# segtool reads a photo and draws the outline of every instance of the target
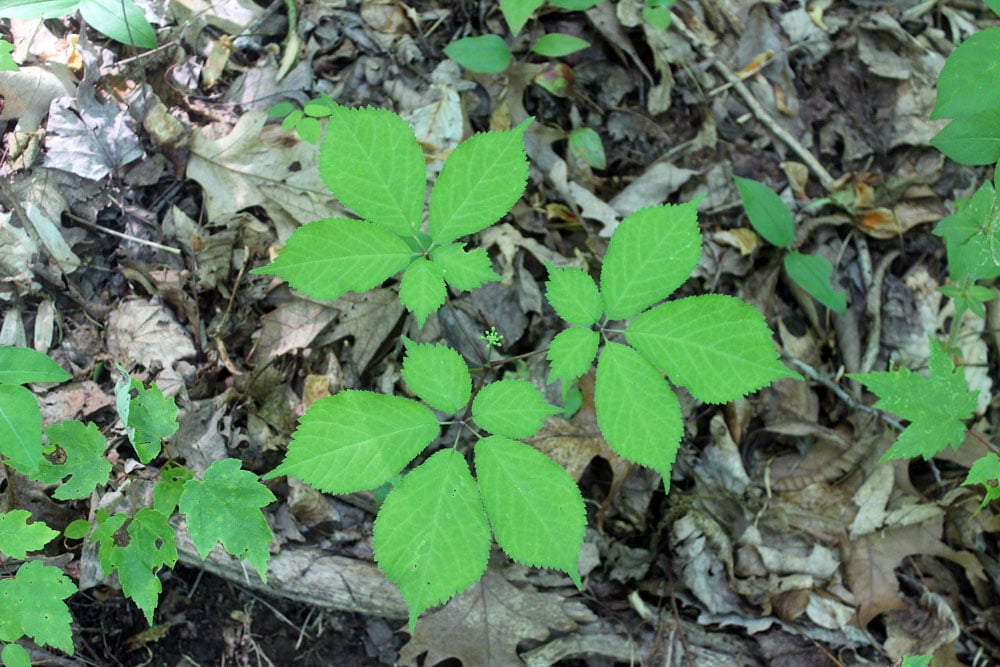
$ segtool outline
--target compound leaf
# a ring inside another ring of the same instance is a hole
[[[161,440],[174,434],[178,428],[177,416],[178,412],[173,398],[164,397],[159,387],[153,382],[147,390],[141,382],[133,378],[130,383],[132,390],[137,392],[136,396],[129,401],[127,432],[140,461],[145,464],[150,462],[161,452]]]
[[[0,346],[0,384],[10,384],[15,385],[38,382],[61,382],[71,379],[70,375],[55,362],[46,355],[29,348],[6,346]]]
[[[70,654],[74,652],[71,627],[72,617],[64,600],[77,592],[77,588],[61,570],[38,561],[30,561],[22,564],[14,578],[0,579],[0,641],[13,642],[24,636],[31,636],[38,645],[48,645]]]
[[[494,74],[502,72],[509,66],[513,56],[505,41],[497,35],[484,35],[463,38],[449,44],[444,50],[445,54],[463,67],[472,72]]]
[[[979,509],[983,508],[992,501],[1000,498],[1000,458],[995,452],[990,452],[976,460],[970,468],[966,480],[961,484],[968,485],[983,484],[986,493]]]
[[[597,367],[595,385],[595,405],[598,424],[608,445],[624,458],[652,469],[662,475],[666,492],[670,488],[670,471],[683,435],[683,421],[679,402],[674,392],[658,371],[629,346],[609,342],[602,351]]]
[[[662,205],[643,208],[624,219],[613,233],[605,256],[600,283],[607,318],[611,320],[625,319],[635,315],[645,308],[667,297],[687,279],[697,266],[701,255],[701,237],[697,220],[697,200],[680,205]]]
[[[428,316],[439,308],[445,301],[447,292],[440,268],[434,262],[422,257],[416,260],[406,269],[400,282],[399,295],[400,302],[416,317],[418,328],[422,328]]]
[[[267,581],[267,562],[270,556],[268,546],[273,535],[260,508],[274,501],[275,497],[267,487],[262,484],[254,473],[241,469],[241,460],[229,458],[213,462],[205,472],[203,481],[193,479],[186,481],[179,503],[180,511],[185,515],[188,531],[203,560],[219,541],[227,552],[240,559],[246,559],[257,571],[263,582]]]
[[[735,181],[750,223],[760,236],[773,245],[784,248],[789,247],[793,241],[795,225],[792,214],[780,196],[765,185],[756,181],[734,176]]]
[[[938,341],[932,339],[927,378],[904,367],[888,372],[854,373],[847,376],[859,381],[880,398],[874,407],[893,413],[911,422],[880,461],[919,456],[929,459],[949,445],[957,450],[965,438],[966,428],[962,421],[972,416],[977,404],[978,392],[970,391],[964,373],[956,370],[950,357]]]
[[[475,248],[470,251],[465,251],[461,244],[448,244],[434,249],[431,254],[431,260],[439,269],[445,281],[454,288],[465,291],[470,291],[479,287],[488,282],[498,281],[502,278],[493,271],[491,259],[483,248]]]
[[[107,483],[112,464],[104,457],[106,442],[96,424],[90,423],[85,425],[80,421],[68,420],[48,427],[45,432],[49,442],[49,449],[54,450],[42,459],[38,473],[35,479],[45,484],[56,484],[68,477],[54,492],[54,498],[61,500],[80,499],[89,495],[96,487]],[[62,462],[54,464],[53,457]]]
[[[374,552],[377,563],[389,579],[397,584],[409,608],[409,630],[413,633],[418,616],[429,607],[446,601],[477,581],[486,569],[491,546],[490,529],[478,490],[463,455],[454,449],[444,449],[437,452],[403,478],[387,497],[374,523]]]
[[[404,338],[406,353],[402,368],[403,378],[417,396],[434,408],[446,413],[456,413],[467,404],[471,396],[472,383],[468,368],[461,355],[452,348],[439,344],[417,344]]]
[[[173,567],[177,559],[174,529],[168,522],[166,516],[150,508],[141,508],[132,519],[119,512],[110,516],[103,510],[98,511],[97,524],[91,539],[99,545],[99,557],[103,571],[108,575],[117,570],[123,593],[134,601],[143,613],[147,621],[151,626],[159,594],[162,589],[156,573],[162,566]]]
[[[473,402],[472,409],[473,419],[478,426],[491,433],[512,438],[526,438],[536,433],[541,427],[547,417],[561,411],[557,408],[547,403],[544,396],[530,383],[524,380],[501,380],[487,385],[480,391]]]
[[[648,360],[667,375],[673,383],[686,387],[695,398],[706,403],[723,403],[742,397],[765,386],[779,377],[799,377],[781,364],[765,320],[755,308],[733,297],[717,294],[706,294],[667,302],[640,315],[626,328],[626,339]]]
[[[557,380],[570,381],[575,380],[583,375],[590,369],[597,352],[600,339],[598,332],[582,327],[572,327],[562,331],[554,337],[550,344],[546,357],[551,364],[551,369],[548,384]]]
[[[131,0],[80,0],[79,10],[89,26],[119,42],[143,48],[157,48],[156,32],[146,19],[142,9]]]
[[[7,458],[9,463],[22,473],[32,476],[38,469],[42,456],[41,431],[41,414],[34,396],[29,390],[19,385],[0,385],[0,453]]]
[[[266,266],[254,269],[253,273],[279,276],[296,290],[316,299],[335,300],[348,291],[362,292],[374,288],[407,266],[411,259],[411,251],[404,241],[394,234],[367,222],[342,218],[329,218],[310,223],[295,230],[273,262]]]
[[[596,283],[583,269],[575,267],[557,268],[547,263],[549,277],[546,283],[546,297],[561,318],[573,325],[589,326],[598,322],[603,314],[603,302]]]
[[[586,526],[586,511],[578,486],[565,470],[539,451],[525,444],[497,436],[490,436],[477,443],[474,448],[476,473],[485,508],[499,545],[514,561],[531,566],[556,568],[567,573],[579,589],[582,585],[577,564]]]
[[[479,133],[461,143],[449,156],[433,188],[428,209],[428,231],[436,243],[443,244],[486,228],[508,213],[524,192],[528,176],[528,162],[521,140],[531,118],[511,130]]]
[[[27,520],[32,515],[26,510],[16,509],[0,514],[0,552],[16,559],[24,559],[27,552],[36,551],[42,548],[60,533],[47,526],[44,522],[36,521],[28,525]]]
[[[519,33],[533,13],[543,4],[544,0],[500,0],[500,7],[506,21],[514,37]]]
[[[948,57],[937,81],[937,97],[935,106],[930,119],[959,118],[982,112],[1000,108],[1000,28],[995,27],[972,34]]]
[[[349,109],[335,106],[329,119],[325,137],[321,145],[318,162],[320,176],[333,194],[346,206],[354,210],[358,215],[403,237],[410,237],[418,231],[421,224],[426,183],[423,153],[410,126],[401,118],[388,110],[371,108]],[[338,242],[343,239],[339,236],[333,240]]]
[[[812,296],[825,306],[842,315],[846,312],[846,296],[844,292],[834,289],[831,282],[832,266],[826,258],[820,255],[805,255],[798,252],[790,252],[784,256],[784,267],[790,278]]]
[[[315,402],[300,419],[283,462],[266,476],[265,480],[286,474],[301,480],[326,493],[341,494],[377,488],[395,476],[439,434],[439,425],[432,411],[418,402],[401,397],[356,390],[346,390]]]
[[[545,57],[556,58],[565,56],[590,47],[590,43],[572,35],[561,33],[550,33],[542,36],[531,47],[531,51]]]

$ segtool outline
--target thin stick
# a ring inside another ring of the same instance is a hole
[[[145,245],[177,255],[181,254],[181,249],[160,244],[156,242],[146,240],[130,235],[122,233],[89,221],[85,219],[69,213],[66,214],[69,218],[84,225],[117,237]]]
[[[903,425],[896,419],[885,413],[855,400],[835,382],[825,376],[808,364],[788,355],[783,355],[786,360],[813,380],[830,389],[833,393],[850,407],[879,417],[883,422],[900,431],[904,429]]]

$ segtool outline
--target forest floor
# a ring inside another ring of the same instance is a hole
[[[972,429],[995,440],[1000,418],[992,380],[998,377],[999,312],[952,322],[954,310],[937,288],[948,279],[945,249],[932,228],[991,174],[955,164],[927,143],[944,124],[929,120],[938,72],[958,41],[999,21],[979,2],[901,3],[824,0],[809,4],[684,0],[673,6],[675,25],[659,30],[642,19],[643,0],[606,0],[583,12],[545,5],[514,38],[493,1],[304,0],[290,28],[284,1],[145,0],[138,2],[159,33],[157,50],[132,50],[80,26],[78,18],[0,22],[22,72],[1,74],[3,155],[0,209],[1,344],[35,347],[73,374],[74,380],[40,395],[45,424],[80,417],[100,424],[120,483],[136,461],[114,409],[115,363],[176,398],[181,430],[167,443],[171,456],[196,472],[229,455],[260,474],[279,463],[312,387],[399,390],[402,335],[453,343],[494,326],[504,335],[504,353],[526,359],[511,370],[545,388],[544,349],[560,322],[543,298],[546,262],[599,268],[610,235],[625,215],[649,204],[700,200],[703,258],[683,293],[733,293],[764,314],[787,363],[807,380],[785,380],[726,406],[703,405],[681,392],[686,432],[668,497],[657,474],[622,462],[599,437],[587,376],[579,413],[551,418],[537,440],[578,480],[590,513],[579,592],[563,574],[515,566],[496,553],[486,577],[453,603],[426,614],[411,637],[402,600],[371,563],[373,495],[325,496],[294,480],[268,482],[279,500],[265,510],[276,536],[269,587],[221,556],[205,563],[189,548],[164,580],[154,627],[95,567],[95,554],[72,541],[58,548],[82,591],[71,599],[77,655],[52,664],[121,665],[644,665],[886,665],[905,655],[934,654],[934,666],[1000,664],[998,508],[978,509],[982,490],[960,485],[982,448],[972,443],[932,461],[876,463],[898,434],[847,372],[926,367],[932,339],[956,327],[968,381],[982,399]],[[432,316],[421,333],[393,296],[395,285],[326,303],[309,300],[251,269],[264,265],[297,225],[340,211],[316,174],[317,149],[265,112],[282,101],[300,106],[322,94],[344,105],[386,106],[413,124],[430,163],[475,131],[511,128],[530,115],[536,120],[524,139],[532,170],[526,194],[505,219],[479,237],[503,279],[455,300],[460,319]],[[782,251],[757,237],[748,222],[732,176],[756,179],[781,194],[796,213],[798,249],[828,258],[848,309],[838,316],[802,292],[781,270]],[[469,74],[442,53],[449,42],[480,34],[504,35],[516,56],[502,75]],[[42,492],[31,511],[57,529],[89,515],[116,490],[114,483],[86,502],[58,503]],[[534,38],[556,31],[583,38],[591,47],[553,61],[527,52]],[[568,132],[589,127],[600,137],[604,161],[569,150]],[[306,560],[318,575],[302,585],[278,566],[291,557]],[[569,76],[555,95],[532,80]]]

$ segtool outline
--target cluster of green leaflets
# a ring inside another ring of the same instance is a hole
[[[447,346],[406,341],[402,376],[416,399],[348,389],[316,403],[302,417],[282,464],[266,476],[290,475],[328,493],[376,489],[392,482],[439,437],[441,418],[457,417],[477,441],[470,449],[474,473],[458,448],[437,450],[403,476],[386,497],[374,525],[374,557],[387,576],[399,586],[410,609],[411,628],[424,609],[447,600],[479,579],[486,569],[492,538],[516,562],[562,570],[581,585],[577,564],[586,522],[583,500],[575,483],[562,468],[522,441],[538,432],[547,417],[558,412],[531,383],[521,380],[493,380],[474,393],[471,372],[460,354]],[[626,458],[657,470],[669,488],[670,470],[684,430],[679,401],[663,373],[706,403],[736,399],[790,373],[780,362],[764,319],[753,308],[730,296],[704,295],[660,304],[694,271],[702,251],[695,204],[648,207],[626,218],[612,234],[599,285],[581,269],[549,267],[548,298],[557,312],[572,326],[558,335],[549,350],[551,381],[573,382],[597,361],[596,399],[599,425],[608,443]],[[432,189],[424,225],[425,171],[423,154],[409,125],[388,110],[332,108],[318,158],[321,177],[336,197],[363,219],[322,219],[295,230],[273,263],[254,272],[279,276],[311,298],[335,299],[347,291],[365,291],[400,273],[399,298],[420,325],[445,302],[448,287],[462,292],[498,279],[487,254],[461,240],[497,222],[523,194],[528,174],[522,138],[527,122],[509,131],[477,134],[459,145],[447,159]],[[607,341],[612,321],[632,319],[623,331],[627,344]]]
[[[167,522],[179,508],[195,547],[204,559],[219,541],[225,550],[239,558],[246,558],[264,580],[272,535],[260,508],[275,500],[270,491],[234,458],[214,462],[198,480],[191,471],[171,466],[161,470],[161,480],[154,489],[154,508],[140,508],[133,515],[98,510],[93,523],[81,519],[69,523],[63,534],[70,539],[88,538],[97,545],[100,563],[107,576],[117,572],[124,594],[134,601],[151,624],[161,587],[157,572],[176,563],[175,528]],[[109,482],[112,466],[104,455],[106,441],[96,425],[69,419],[45,428],[43,443],[41,413],[33,394],[23,384],[63,382],[71,377],[45,355],[29,349],[0,346],[0,451],[4,464],[39,483],[54,486],[53,498],[64,501],[84,499]],[[77,590],[59,569],[33,560],[22,564],[13,577],[0,579],[0,642],[6,643],[0,657],[6,666],[30,664],[26,650],[12,643],[25,636],[72,654],[71,616],[64,600]],[[162,441],[177,431],[177,407],[156,385],[147,386],[125,374],[116,387],[116,403],[119,416],[140,463],[148,464],[161,455]],[[59,534],[40,522],[28,523],[29,512],[18,509],[0,514],[0,554],[22,561],[28,553],[39,550]]]

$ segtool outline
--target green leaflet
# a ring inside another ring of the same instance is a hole
[[[399,294],[400,302],[411,312],[415,315],[418,328],[422,328],[428,316],[435,311],[446,301],[446,287],[440,269],[432,261],[421,257],[414,261],[406,270],[400,283]]]
[[[825,306],[840,314],[844,314],[846,310],[846,296],[844,292],[834,289],[831,282],[832,266],[826,258],[820,255],[805,255],[794,251],[785,255],[783,262],[786,271],[791,279]]]
[[[488,282],[500,281],[501,277],[492,270],[492,263],[487,253],[481,248],[475,248],[466,252],[460,244],[455,243],[436,247],[431,253],[431,260],[439,269],[445,281],[457,290],[470,291],[479,287]]]
[[[44,522],[34,521],[29,525],[26,521],[32,516],[28,510],[16,509],[0,514],[0,552],[11,558],[23,560],[28,552],[39,550],[60,534],[56,531],[51,529]]]
[[[637,351],[668,376],[673,383],[686,387],[695,398],[706,403],[723,403],[740,398],[767,385],[779,377],[798,377],[781,363],[764,318],[751,306],[733,297],[716,294],[706,294],[667,302],[640,315],[626,328],[626,339]]]
[[[421,345],[404,338],[406,353],[402,369],[403,378],[416,395],[435,409],[451,414],[456,413],[467,404],[471,396],[472,382],[468,368],[461,355],[452,348],[439,344],[431,344]]]
[[[0,17],[6,18],[29,19],[46,19],[60,17],[74,12],[79,5],[79,0],[0,0]]]
[[[146,19],[143,11],[131,0],[80,0],[79,8],[88,25],[108,36],[124,44],[145,48],[157,48],[156,32]]]
[[[361,217],[403,237],[409,237],[419,230],[426,186],[425,165],[422,151],[410,126],[400,117],[387,110],[371,108],[351,109],[336,107],[329,118],[326,134],[321,146],[318,161],[320,176],[335,197]],[[341,242],[353,236],[353,230],[344,230],[332,238],[332,242]]]
[[[511,31],[512,35],[517,36],[527,21],[531,16],[544,2],[544,0],[500,0],[500,5],[501,11]]]
[[[5,667],[31,667],[31,660],[30,655],[27,650],[18,644],[5,644],[0,652],[0,659]]]
[[[787,249],[793,243],[795,226],[793,216],[781,198],[764,184],[755,181],[733,176],[750,222],[759,235],[773,245]]]
[[[462,454],[451,448],[437,452],[412,471],[389,493],[374,523],[374,551],[376,561],[387,577],[398,585],[409,608],[409,631],[413,633],[418,616],[429,607],[446,601],[478,580],[486,569],[491,545],[490,531],[478,489]]]
[[[956,370],[950,357],[938,341],[932,339],[927,378],[904,367],[888,372],[852,373],[847,376],[864,384],[866,388],[879,396],[876,408],[894,413],[911,422],[880,461],[920,456],[928,460],[949,445],[957,450],[965,438],[966,428],[962,420],[970,418],[976,407],[979,392],[969,390],[964,373]]]
[[[474,448],[476,473],[482,498],[498,544],[516,562],[533,566],[555,568],[567,573],[578,588],[582,587],[577,563],[585,531],[586,515],[583,499],[575,482],[563,469],[542,453],[527,445],[498,436],[490,436],[477,443]]]
[[[597,286],[593,279],[582,269],[575,267],[556,268],[550,264],[546,264],[549,276],[546,286],[546,297],[561,318],[573,325],[588,326],[598,323],[603,313],[603,302]]]
[[[571,130],[568,136],[568,146],[574,154],[595,169],[606,169],[606,156],[600,135],[588,126]]]
[[[42,456],[41,433],[41,414],[34,396],[29,390],[19,385],[6,384],[0,386],[0,453],[8,459],[8,463],[24,474],[31,476],[38,470]]]
[[[473,72],[495,74],[502,72],[507,69],[511,62],[513,55],[503,38],[496,35],[484,35],[473,37],[468,37],[457,40],[445,47],[444,53],[463,67]]]
[[[61,382],[71,379],[71,376],[49,357],[30,348],[0,346],[0,383],[17,385],[29,383],[44,382]]]
[[[551,368],[548,384],[559,380],[570,381],[575,380],[585,374],[590,368],[597,353],[600,337],[596,331],[580,327],[572,327],[562,331],[554,337],[550,344],[546,357],[551,364]]]
[[[937,81],[937,100],[930,119],[960,118],[984,111],[1000,109],[1000,28],[995,27],[973,34],[948,57]]]
[[[589,47],[591,43],[572,35],[560,33],[550,33],[542,36],[532,45],[531,50],[533,52],[546,57],[555,58],[566,56]]]
[[[548,416],[559,413],[559,409],[547,403],[543,395],[529,382],[522,380],[503,380],[487,384],[478,394],[472,404],[473,419],[478,426],[491,433],[512,438],[526,438],[536,433]]]
[[[33,479],[44,484],[58,484],[68,477],[56,490],[53,495],[56,499],[65,500],[86,498],[96,487],[107,484],[112,468],[110,463],[104,456],[106,442],[97,425],[92,423],[84,424],[74,419],[55,424],[47,428],[45,432],[49,442],[47,456],[42,459],[38,473]],[[52,454],[57,454],[61,462],[57,464],[51,461]]]
[[[653,469],[663,477],[665,492],[670,493],[670,471],[683,435],[683,421],[679,402],[674,392],[656,369],[631,348],[617,343],[608,343],[602,352],[597,367],[595,389],[595,404],[598,423],[602,433],[609,446],[626,459]]]
[[[388,481],[437,437],[440,429],[433,412],[420,403],[405,398],[363,391],[346,390],[315,402],[300,420],[283,463],[266,475],[265,480],[286,474],[301,480],[324,492],[338,494],[374,489]]]
[[[607,320],[618,320],[632,317],[647,307],[667,297],[683,284],[697,266],[701,253],[701,237],[697,221],[697,200],[680,205],[667,205],[646,207],[627,217],[614,231],[605,256],[600,282]]]
[[[335,300],[348,291],[362,292],[374,288],[407,266],[413,253],[403,240],[394,234],[367,222],[340,218],[330,218],[313,222],[296,229],[274,261],[269,265],[255,269],[252,273],[278,276],[285,280],[296,290],[317,299]]]
[[[99,545],[99,557],[103,571],[108,575],[117,570],[123,593],[132,599],[144,614],[148,624],[153,625],[153,614],[162,588],[156,573],[162,566],[173,567],[177,559],[174,530],[169,524],[166,516],[150,508],[141,508],[132,519],[121,512],[109,516],[106,510],[98,510],[97,525],[90,539]]]
[[[435,242],[441,244],[450,242],[460,237],[475,233],[491,225],[508,213],[524,192],[528,176],[528,164],[522,143],[523,135],[532,118],[509,131],[480,133],[461,143],[448,158],[433,188],[428,209],[428,230]]]
[[[13,642],[24,636],[31,636],[37,644],[51,646],[70,654],[74,652],[71,626],[72,618],[64,600],[78,591],[76,585],[57,568],[45,565],[40,561],[30,561],[21,565],[14,577],[0,580],[0,641]]]
[[[241,460],[230,458],[214,461],[206,471],[203,480],[191,479],[186,482],[179,503],[180,512],[185,515],[188,531],[201,557],[205,559],[218,541],[226,551],[239,559],[246,559],[257,571],[263,582],[267,583],[267,563],[270,557],[268,545],[273,536],[260,508],[274,501],[275,497],[267,487],[262,484],[254,473],[241,469]]]
[[[954,161],[968,165],[987,165],[996,163],[1000,158],[1000,108],[980,112],[952,120],[949,124],[931,139],[930,143]]]

